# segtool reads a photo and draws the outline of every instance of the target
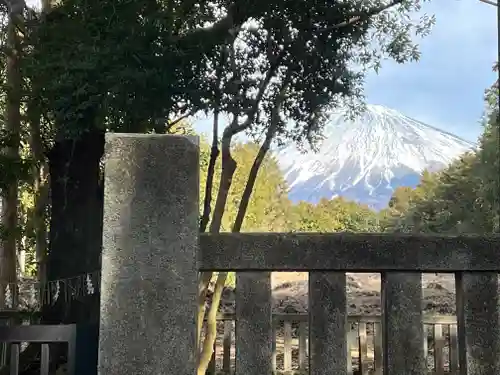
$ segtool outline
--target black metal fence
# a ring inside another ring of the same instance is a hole
[[[96,375],[97,371],[98,337],[98,324],[92,324],[44,325],[40,323],[39,313],[21,313],[17,311],[1,311],[0,316],[0,374],[19,375],[23,373],[26,368],[35,369],[41,375],[50,375],[50,363],[61,363],[60,358],[56,358],[55,353],[59,356],[61,352],[59,348],[63,349],[63,356],[66,361],[66,375]],[[23,351],[27,352],[26,357],[22,358]],[[22,362],[24,367],[19,366]]]
[[[10,375],[20,375],[19,363],[19,359],[22,343],[37,344],[41,344],[40,369],[40,375],[49,375],[50,355],[50,344],[67,344],[67,375],[75,375],[76,363],[76,339],[77,329],[76,325],[23,325],[25,326],[5,327],[0,327],[0,341],[6,344],[10,347],[10,360],[6,361],[10,371]]]

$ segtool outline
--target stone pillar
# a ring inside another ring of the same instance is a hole
[[[271,272],[238,272],[236,282],[236,320],[235,324],[236,342],[236,352],[235,373],[238,375],[269,375],[273,374],[272,358],[273,354],[272,341],[273,337],[272,332],[272,307],[271,284]]]
[[[500,302],[498,274],[489,272],[477,273],[460,272],[455,275],[456,280],[457,314],[459,349],[460,375],[495,375],[500,374]]]
[[[98,375],[142,375],[161,374],[194,375],[196,370],[195,342],[196,326],[197,264],[199,203],[199,152],[198,139],[194,137],[163,135],[107,134],[106,142],[104,217],[100,314],[100,325]]]
[[[310,374],[321,375],[347,375],[349,362],[347,339],[348,331],[347,327],[348,323],[346,285],[346,274],[341,272],[309,272],[309,279],[309,354],[310,352],[309,363]]]
[[[382,275],[382,327],[383,331],[384,375],[428,375],[426,357],[424,351],[424,340],[422,306],[422,286],[420,273],[388,272]]]

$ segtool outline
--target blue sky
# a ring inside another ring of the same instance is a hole
[[[495,7],[475,0],[434,0],[428,3],[423,4],[422,11],[436,16],[436,22],[431,34],[419,42],[422,55],[419,62],[401,65],[388,61],[384,63],[378,75],[374,73],[368,75],[365,85],[365,92],[367,103],[384,105],[430,125],[443,129],[471,141],[475,141],[481,132],[482,128],[479,122],[483,109],[483,98],[484,90],[493,83],[497,76],[492,70],[493,63],[498,59],[498,40],[497,11]],[[195,126],[199,132],[209,133],[211,119],[197,119]]]

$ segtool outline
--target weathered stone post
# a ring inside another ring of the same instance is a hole
[[[422,305],[422,277],[421,273],[388,272],[382,275],[382,317],[384,365],[384,375],[424,375],[428,374],[426,361],[427,355],[424,351],[424,339]]]
[[[309,331],[310,373],[317,375],[326,375],[333,374],[348,375],[348,355],[347,337],[348,333],[346,277],[345,273],[337,272],[309,272]]]
[[[498,273],[488,272],[478,273],[472,272],[459,272],[455,274],[459,349],[460,375],[500,375],[500,302]]]
[[[199,178],[199,154],[198,139],[194,137],[163,135],[107,134],[106,142],[104,217],[98,371],[99,375],[194,375],[196,370],[195,348],[196,326],[196,316]]]

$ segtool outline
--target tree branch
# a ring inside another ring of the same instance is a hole
[[[189,39],[194,40],[198,38],[205,37],[210,34],[213,36],[219,35],[221,38],[221,42],[232,36],[231,30],[239,27],[252,15],[246,10],[242,10],[243,7],[236,4],[239,0],[235,0],[235,3],[231,4],[228,9],[227,15],[209,27],[199,28],[190,31],[182,35],[174,36],[171,40],[172,43],[183,42],[189,41]],[[365,11],[353,13],[347,17],[347,20],[330,27],[317,30],[321,32],[326,32],[348,26],[367,19],[397,5],[401,4],[404,0],[394,0],[389,3]],[[317,29],[314,25],[312,28]],[[256,14],[252,16],[260,16]]]
[[[353,13],[349,16],[347,20],[338,24],[325,28],[315,28],[318,32],[322,33],[331,31],[345,27],[353,25],[359,22],[365,21],[374,16],[379,14],[384,11],[402,3],[404,0],[393,0],[392,2],[370,9],[366,11]]]
[[[253,122],[258,109],[260,103],[271,80],[276,73],[285,55],[285,48],[279,54],[271,65],[267,72],[265,77],[262,81],[260,85],[255,99],[251,108],[246,112],[247,118],[242,124],[238,124],[237,120],[233,119],[231,125],[227,127],[224,131],[224,136],[231,137],[238,133],[243,131],[250,127]]]
[[[231,136],[247,129],[253,122],[258,109],[259,104],[272,78],[276,72],[283,58],[284,58],[286,49],[283,49],[276,58],[267,72],[265,77],[261,83],[255,100],[253,105],[247,113],[247,119],[242,124],[238,124],[235,117],[229,127],[228,125],[224,131],[224,135]],[[352,13],[347,21],[345,21],[327,28],[317,29],[317,31],[321,33],[330,31],[348,26],[369,19],[369,18],[397,5],[401,4],[403,0],[394,0],[391,2],[371,9],[363,12]]]
[[[231,30],[240,27],[249,17],[248,12],[241,11],[239,6],[235,3],[234,3],[229,6],[227,15],[209,27],[198,28],[190,31],[184,34],[175,36],[171,38],[170,42],[174,43],[181,42],[187,42],[201,38],[204,38],[210,34],[213,36],[219,35],[221,38],[221,42],[227,39],[233,34]]]
[[[171,40],[172,43],[183,42],[189,42],[190,39],[195,40],[198,38],[206,37],[207,35],[220,36],[220,42],[223,42],[235,33],[230,31],[241,26],[250,16],[247,11],[242,11],[234,2],[229,8],[226,16],[209,27],[195,29],[184,34],[175,36]],[[317,30],[320,32],[326,32],[352,25],[365,20],[386,10],[402,3],[404,0],[394,0],[389,3],[361,12],[356,12],[349,15],[347,20],[327,28],[318,28],[313,26],[312,29]]]
[[[498,3],[492,2],[494,1],[484,0],[478,0],[484,3],[498,7],[499,6]]]
[[[196,112],[197,111],[193,110],[179,117],[171,122],[167,124],[166,131],[167,132],[174,126],[180,122],[181,121],[195,114]],[[163,119],[159,120],[157,121],[162,121]]]
[[[220,108],[221,92],[221,87],[223,73],[223,69],[225,58],[225,54],[222,49],[220,62],[216,74],[217,75],[216,88],[215,108],[214,113],[212,143],[206,182],[205,191],[204,203],[202,216],[200,220],[200,232],[205,232],[210,218],[213,186],[213,179],[215,171],[215,167],[217,159],[220,153],[218,146],[218,139],[219,137],[218,132]]]
[[[281,88],[273,104],[273,107],[271,113],[270,125],[267,130],[266,137],[255,158],[249,174],[245,188],[241,198],[237,214],[232,228],[232,232],[240,232],[252,194],[255,185],[256,179],[262,163],[278,130],[280,122],[279,112],[281,108],[282,104],[286,97],[286,91],[290,82],[291,75],[289,73],[285,78]]]

